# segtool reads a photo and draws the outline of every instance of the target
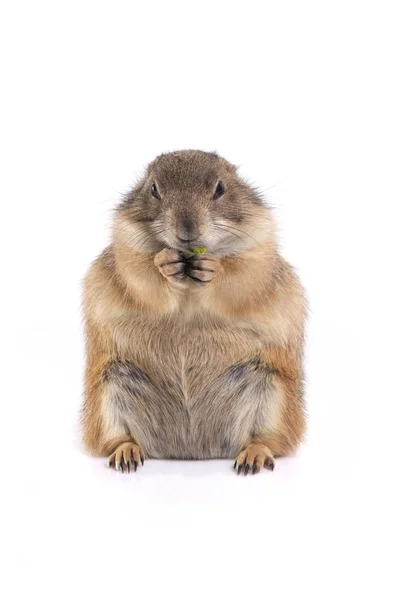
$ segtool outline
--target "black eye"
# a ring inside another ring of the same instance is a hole
[[[151,192],[152,196],[158,199],[158,200],[162,200],[161,199],[160,195],[155,184],[153,183],[151,188]]]
[[[224,193],[225,189],[223,184],[222,181],[218,181],[214,194],[214,199],[217,199],[221,197]]]

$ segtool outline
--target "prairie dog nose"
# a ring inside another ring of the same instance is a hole
[[[194,222],[194,220],[186,216],[180,220],[177,230],[177,236],[181,242],[191,242],[196,240],[199,236],[199,231],[197,223]]]

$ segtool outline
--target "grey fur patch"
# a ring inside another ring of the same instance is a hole
[[[118,379],[125,381],[126,384],[128,381],[130,385],[141,385],[150,383],[149,377],[141,370],[129,362],[124,362],[116,361],[110,363],[103,374],[104,380],[107,381]]]
[[[236,382],[242,381],[248,378],[251,374],[256,372],[260,367],[260,363],[258,359],[251,359],[236,364],[231,367],[226,371],[225,376],[232,380]]]

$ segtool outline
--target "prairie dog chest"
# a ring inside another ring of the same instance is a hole
[[[262,326],[254,322],[246,321],[227,321],[203,318],[188,320],[180,319],[179,316],[154,319],[142,316],[130,320],[119,327],[116,341],[119,347],[117,352],[126,359],[134,362],[146,372],[160,371],[163,367],[169,370],[182,372],[203,369],[209,371],[219,371],[256,352],[265,344],[266,334]]]

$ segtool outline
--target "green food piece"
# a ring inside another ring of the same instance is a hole
[[[205,247],[197,247],[193,248],[188,248],[188,251],[195,254],[202,254],[206,252],[207,248]]]

